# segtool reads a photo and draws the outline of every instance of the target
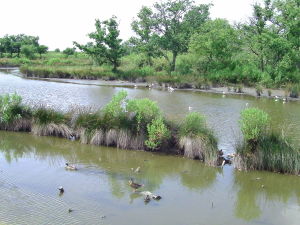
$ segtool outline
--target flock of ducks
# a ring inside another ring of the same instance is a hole
[[[143,193],[143,192],[140,193],[145,195],[144,199],[145,203],[148,203],[151,199],[152,198],[157,200],[161,199],[161,197],[153,194],[152,193],[147,191],[148,192]],[[134,182],[133,178],[130,178],[129,182],[128,182],[130,187],[133,188],[134,192],[135,192],[140,188],[144,186],[143,184],[139,184]],[[67,162],[65,164],[65,169],[68,170],[75,171],[79,169],[74,165],[72,165]],[[65,191],[63,187],[61,186],[60,185],[57,189],[59,190],[59,194],[60,196],[64,194]],[[137,169],[131,168],[131,169],[133,172],[138,173],[140,172],[140,167],[135,168]],[[69,209],[69,212],[71,212],[74,210]]]

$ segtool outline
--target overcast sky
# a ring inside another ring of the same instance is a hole
[[[50,49],[72,47],[73,40],[82,43],[88,42],[87,33],[94,31],[94,22],[97,17],[101,20],[110,18],[112,15],[116,15],[120,23],[121,37],[126,40],[133,34],[130,27],[131,22],[143,5],[148,6],[152,6],[154,2],[161,0],[0,0],[0,37],[6,34],[14,34],[23,33],[40,37],[40,43],[49,46]],[[235,21],[245,21],[251,14],[251,5],[259,0],[196,0],[196,3],[213,3],[214,5],[211,10],[211,18],[225,18],[232,23]]]

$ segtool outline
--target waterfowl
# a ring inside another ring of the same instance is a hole
[[[192,109],[191,105],[190,107],[189,105],[188,110],[191,111]]]
[[[145,204],[146,203],[150,202],[151,199],[149,195],[146,195],[144,199]]]
[[[175,90],[174,88],[170,87],[168,87],[168,90],[171,92]]]
[[[59,186],[58,189],[60,192],[60,194],[63,194],[64,192],[64,188],[61,186]]]
[[[138,166],[135,170],[134,172],[137,173],[141,172],[140,171],[140,166]]]
[[[130,179],[129,181],[129,185],[135,190],[136,190],[144,185],[141,184],[135,183],[134,184],[133,180],[134,179]]]
[[[65,169],[70,170],[77,170],[77,168],[73,165],[69,165],[69,163],[65,163],[66,167],[65,165]]]

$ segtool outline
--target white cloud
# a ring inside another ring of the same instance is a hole
[[[62,49],[72,45],[73,41],[77,41],[84,44],[88,39],[86,35],[94,29],[94,21],[97,17],[101,20],[107,19],[113,15],[117,16],[120,22],[121,37],[125,39],[129,38],[132,34],[130,27],[132,20],[140,9],[142,5],[152,6],[157,0],[73,0],[1,0],[0,4],[1,8],[0,17],[0,37],[6,34],[14,34],[23,33],[40,37],[40,43],[48,45],[52,49],[58,47]],[[225,18],[232,22],[245,19],[251,15],[251,5],[255,0],[196,0],[197,3],[207,3],[211,2],[215,5],[211,10],[211,16],[214,18],[218,17]]]

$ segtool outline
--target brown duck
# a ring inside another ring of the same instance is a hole
[[[134,184],[132,177],[129,181],[129,185],[135,190],[136,190],[144,185],[141,184],[135,183]]]

